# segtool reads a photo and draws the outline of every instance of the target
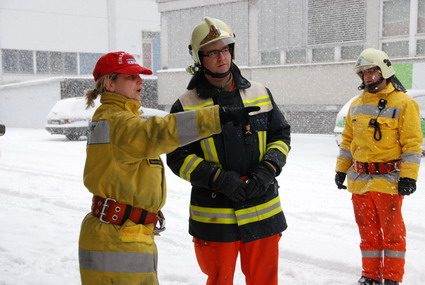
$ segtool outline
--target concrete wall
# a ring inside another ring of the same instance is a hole
[[[6,127],[37,128],[43,128],[46,123],[47,114],[56,102],[61,99],[60,90],[60,79],[50,79],[48,80],[42,80],[23,83],[4,85],[0,86],[0,123],[6,125]]]
[[[303,133],[332,133],[334,127],[336,115],[342,106],[351,98],[360,93],[357,88],[361,83],[360,78],[353,72],[354,62],[342,62],[338,63],[329,63],[293,65],[246,67],[240,67],[241,71],[245,77],[251,80],[260,82],[270,89],[277,103],[285,114],[292,127],[292,132]],[[158,72],[158,102],[168,110],[175,101],[185,90],[191,76],[182,69],[166,70]],[[402,63],[413,63],[413,77],[423,77],[423,58],[414,59],[393,60],[393,64]],[[419,83],[411,88],[424,88]],[[416,82],[425,82],[420,80]]]

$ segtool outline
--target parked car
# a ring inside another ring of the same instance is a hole
[[[1,124],[0,125],[0,136],[3,136],[5,134],[6,130],[6,129],[5,125]]]
[[[98,98],[94,101],[95,105],[94,107],[86,108],[86,102],[85,97],[74,97],[72,98],[62,99],[54,105],[48,114],[47,119],[47,124],[45,125],[45,129],[52,134],[56,134],[65,135],[70,140],[77,140],[83,136],[87,136],[91,119],[95,111],[100,105],[100,99]],[[146,119],[155,116],[163,117],[169,113],[167,112],[156,109],[141,107],[143,113],[140,117]]]
[[[336,122],[334,130],[334,133],[338,147],[341,144],[342,138],[341,134],[344,128],[345,124],[346,117],[350,106],[353,100],[359,96],[359,94],[350,99],[341,109],[338,113],[336,118]],[[421,124],[422,132],[425,138],[425,90],[419,89],[410,89],[406,92],[417,101],[420,109]],[[422,152],[425,156],[425,139],[422,145]]]

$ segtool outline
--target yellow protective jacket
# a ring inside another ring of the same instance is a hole
[[[84,184],[92,194],[106,198],[114,198],[118,203],[126,204],[152,212],[157,212],[165,205],[166,189],[163,164],[159,155],[173,150],[178,147],[208,136],[221,132],[218,107],[214,107],[191,112],[188,116],[184,114],[170,114],[164,118],[153,117],[146,120],[139,117],[140,102],[112,93],[103,93],[101,97],[101,105],[94,114],[87,146],[87,157],[84,172]],[[153,238],[153,225],[137,225],[128,219],[122,226],[103,223],[88,213],[82,224],[79,245],[80,271],[83,284],[157,284],[156,267],[157,253]]]
[[[377,93],[364,92],[352,102],[346,120],[345,127],[342,134],[342,141],[335,171],[347,173],[349,191],[356,194],[361,194],[371,191],[393,194],[398,194],[398,177],[405,177],[417,180],[421,157],[422,132],[420,122],[420,115],[417,102],[408,95],[395,89],[391,82],[384,89]],[[394,160],[401,160],[400,172],[373,175],[356,173],[353,169],[353,160],[363,162],[386,162]],[[371,119],[376,119],[380,126],[382,134],[381,140],[377,141],[374,137],[375,128],[368,125]],[[379,112],[378,103],[380,99],[386,99],[386,107]]]

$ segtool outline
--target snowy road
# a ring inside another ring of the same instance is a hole
[[[79,284],[78,257],[78,239],[80,223],[90,207],[91,196],[82,184],[82,175],[85,157],[85,141],[70,142],[63,136],[52,136],[43,130],[10,128],[0,140],[0,206],[0,284],[27,285]],[[335,159],[338,151],[332,135],[312,135],[294,134],[288,162],[279,178],[282,204],[289,226],[282,236],[280,255],[280,284],[291,285],[356,285],[360,274],[360,252],[358,248],[359,238],[352,211],[350,193],[335,188],[333,180]],[[162,285],[195,285],[204,284],[205,277],[200,273],[195,260],[191,238],[187,232],[188,206],[190,187],[186,182],[176,177],[167,168],[168,198],[164,210],[167,220],[167,230],[156,239],[159,249],[159,276]],[[425,178],[425,166],[422,165],[417,192],[404,200],[404,216],[408,233],[408,247],[404,285],[425,285]],[[239,268],[235,277],[235,284],[245,284]]]

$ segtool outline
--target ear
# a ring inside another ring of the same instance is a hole
[[[109,78],[105,78],[104,83],[104,89],[107,91],[112,92],[116,91],[114,89],[114,85],[112,80]]]

